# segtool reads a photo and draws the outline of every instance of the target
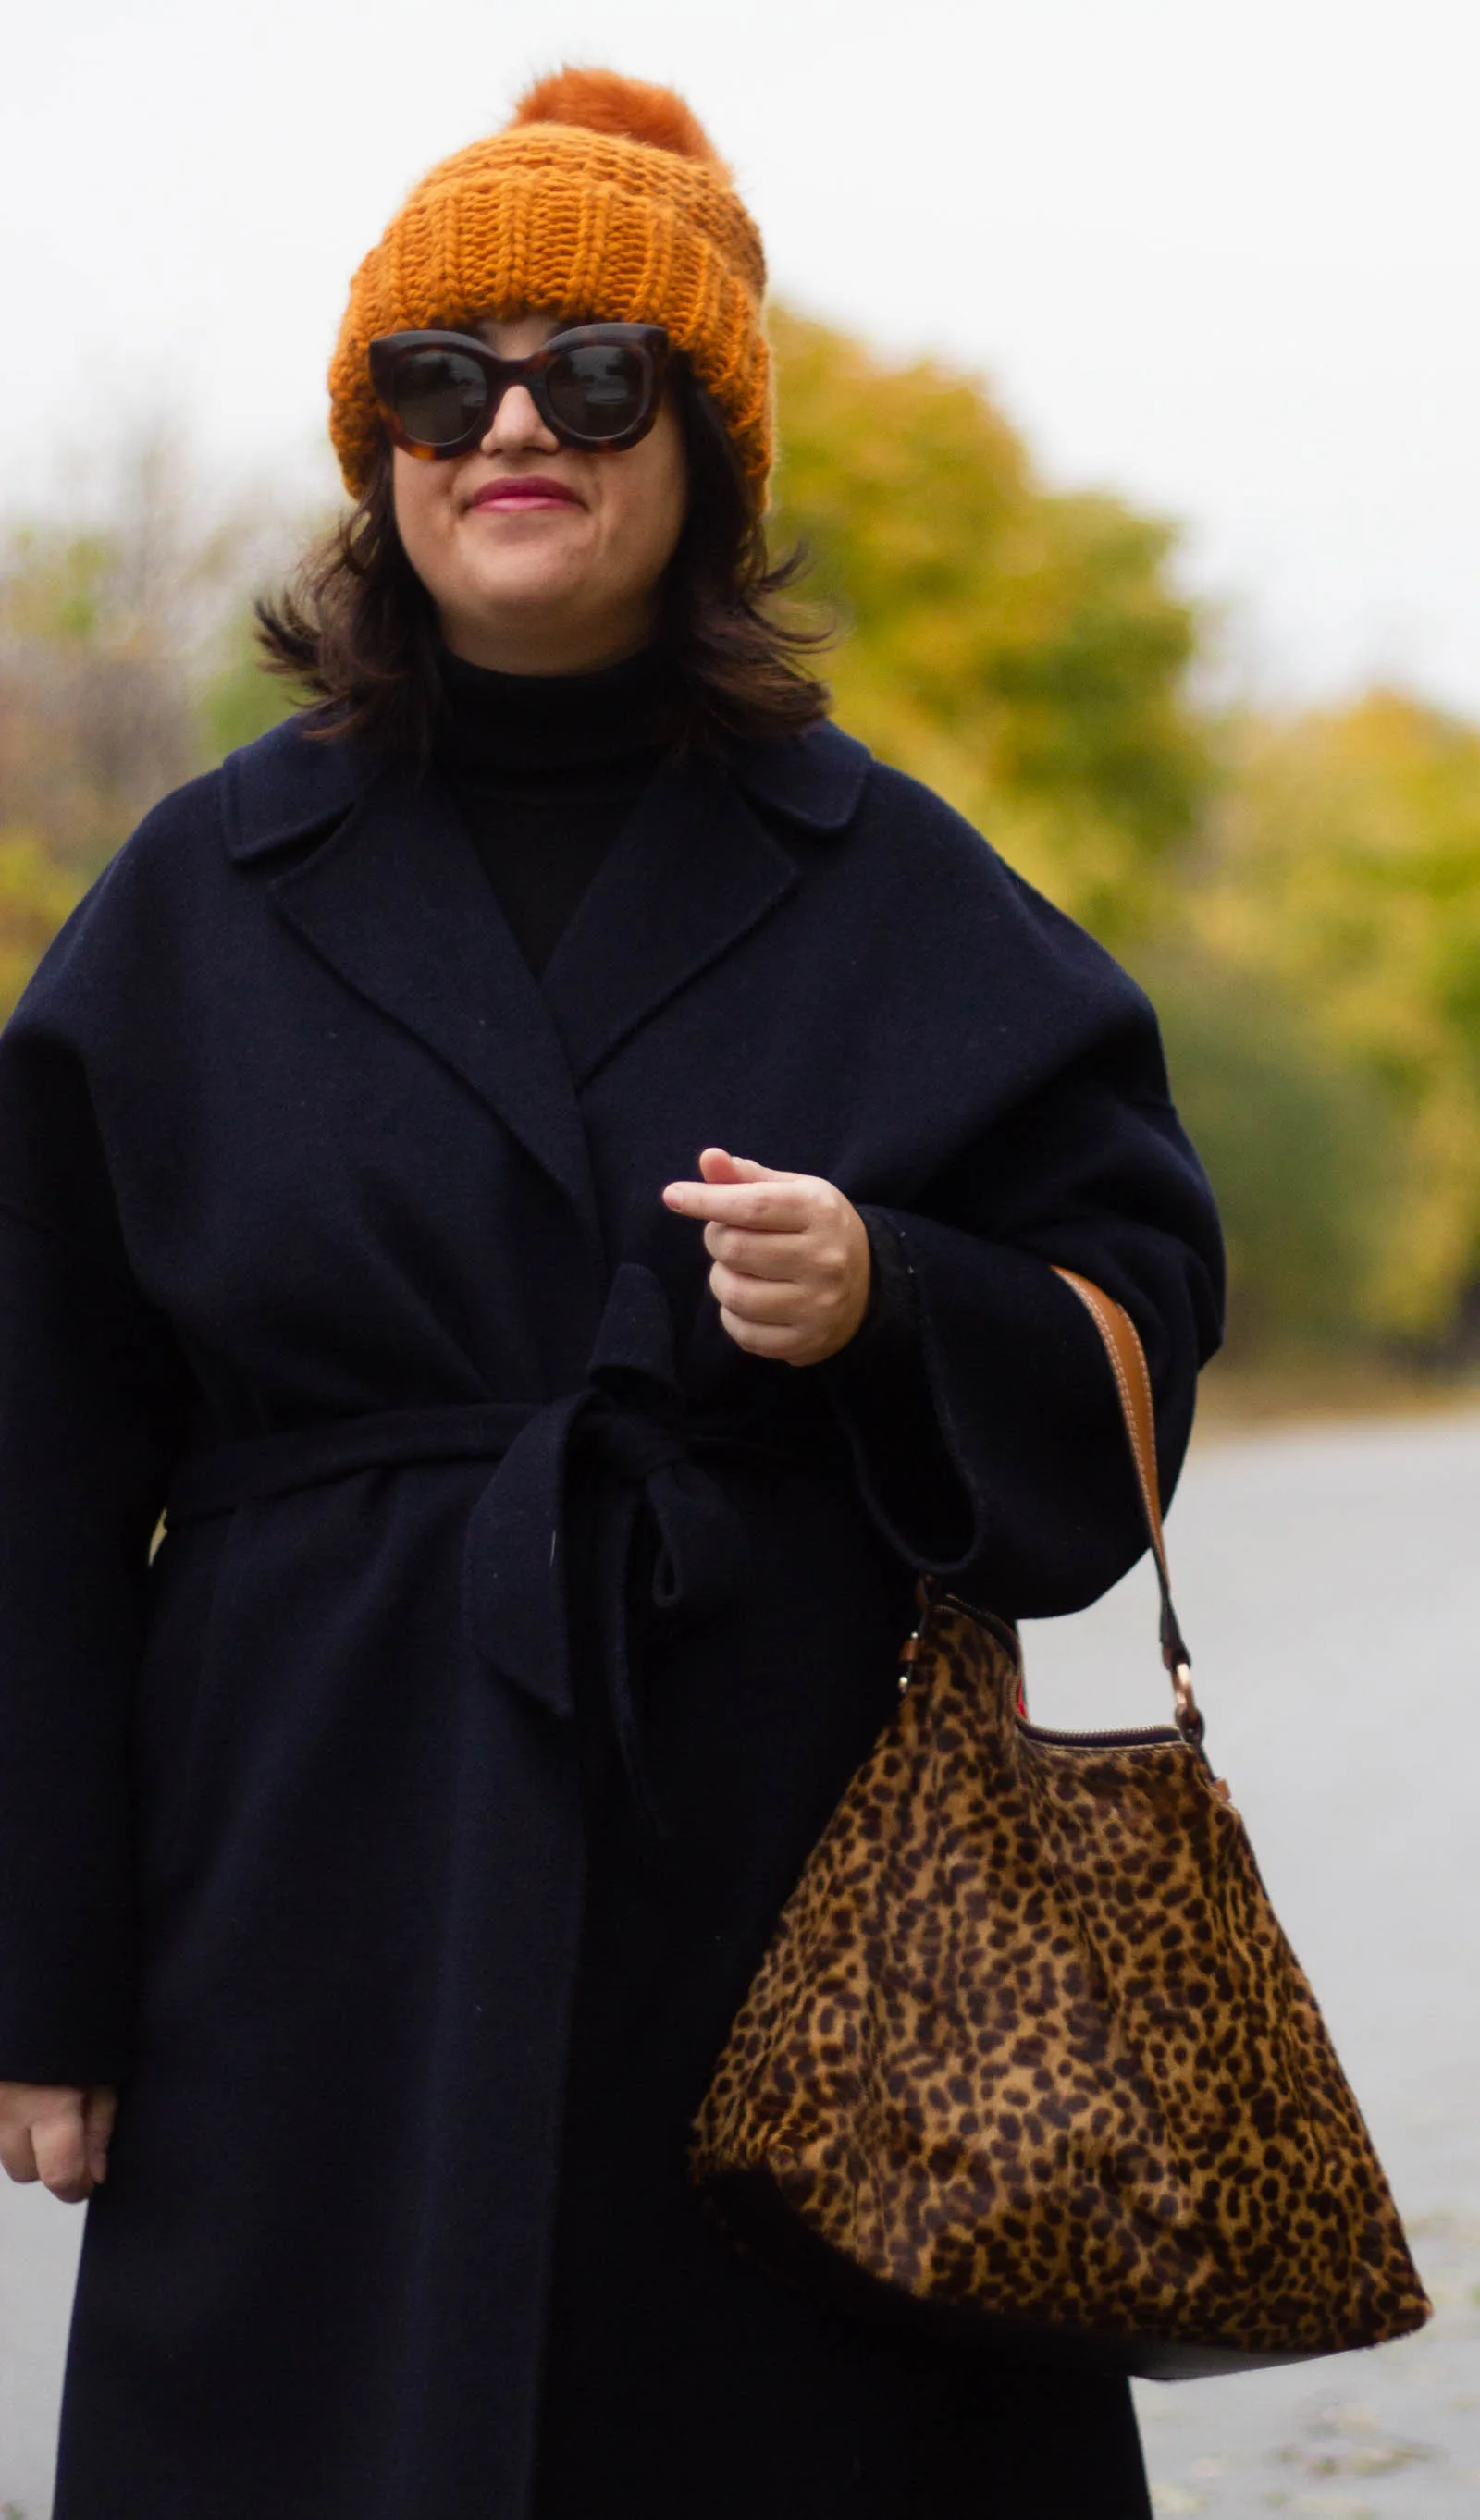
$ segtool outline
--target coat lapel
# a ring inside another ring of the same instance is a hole
[[[437,781],[376,765],[356,744],[319,744],[292,721],[230,757],[223,770],[223,837],[234,860],[256,862],[324,832],[317,845],[268,878],[279,909],[307,943],[349,986],[428,1046],[505,1123],[595,1230],[595,1191],[576,1091],[635,1029],[748,934],[799,880],[797,865],[747,801],[810,833],[841,832],[857,809],[870,765],[866,749],[829,724],[774,743],[741,747],[733,773],[706,755],[671,760],[639,805],[537,983],[508,929],[450,797]]]
[[[438,783],[388,770],[374,778],[332,835],[311,854],[270,879],[277,905],[298,933],[351,987],[429,1047],[504,1122],[592,1223],[595,1205],[588,1150],[564,1052],[543,996],[500,913],[450,797]]]
[[[752,929],[798,881],[796,866],[765,830],[723,766],[703,756],[682,755],[669,762],[654,781],[602,867],[546,968],[542,987],[577,1086],[581,1086],[623,1040]]]

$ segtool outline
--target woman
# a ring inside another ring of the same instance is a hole
[[[1220,1252],[1207,1190],[1167,1100],[1152,1015],[1135,987],[939,802],[826,723],[824,694],[771,619],[758,521],[771,451],[758,239],[700,131],[668,94],[593,71],[545,81],[511,127],[428,175],[357,273],[331,378],[334,438],[357,510],[345,536],[266,634],[317,705],[152,814],[47,956],[0,1052],[4,1769],[0,1791],[0,2151],[11,2174],[91,2202],[68,2369],[57,2520],[814,2519],[1129,2520],[1148,2507],[1124,2386],[947,2362],[855,2328],[736,2259],[687,2190],[685,2131],[790,1882],[887,1713],[918,1568],[1014,1615],[1073,1609],[1117,1578],[1142,1546],[1119,1422],[1094,1328],[1050,1262],[1083,1270],[1131,1307],[1150,1352],[1166,1470],[1183,1456],[1197,1366],[1216,1340]]]

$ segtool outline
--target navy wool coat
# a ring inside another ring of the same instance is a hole
[[[1197,1365],[1217,1338],[1220,1255],[1209,1192],[1168,1102],[1153,1016],[1134,984],[938,800],[831,728],[717,761],[675,755],[646,794],[537,983],[522,961],[439,786],[288,726],[166,800],[112,862],[44,961],[0,1047],[0,2078],[123,2085],[111,2178],[90,2208],[70,2355],[56,2520],[767,2520],[1144,2510],[1122,2388],[947,2368],[853,2331],[736,2261],[685,2190],[684,2133],[729,2021],[810,1845],[890,1709],[915,1569],[934,1566],[1002,1613],[1043,1615],[1088,1603],[1137,1556],[1143,1541],[1108,1373],[1089,1318],[1048,1264],[1072,1264],[1128,1305],[1148,1347],[1166,1472],[1184,1453]],[[916,1310],[918,1407],[874,1409],[866,1375],[747,1359],[721,1330],[698,1229],[658,1198],[709,1142],[837,1182],[902,1257]]]

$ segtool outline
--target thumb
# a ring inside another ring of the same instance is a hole
[[[698,1159],[700,1176],[707,1183],[714,1185],[788,1179],[793,1176],[766,1166],[753,1159],[732,1155],[722,1148],[710,1147],[701,1152]]]

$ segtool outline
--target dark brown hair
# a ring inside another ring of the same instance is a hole
[[[674,670],[676,737],[710,746],[799,732],[826,715],[830,695],[805,662],[830,637],[830,626],[791,614],[779,604],[806,566],[801,552],[773,563],[760,517],[715,404],[680,359],[670,371],[690,476],[687,519],[661,588],[658,637]],[[269,669],[295,684],[314,703],[308,727],[326,740],[356,734],[385,749],[426,757],[440,693],[436,610],[404,551],[394,517],[390,451],[385,445],[367,490],[347,517],[306,556],[292,585],[275,601],[257,601],[258,641]]]

